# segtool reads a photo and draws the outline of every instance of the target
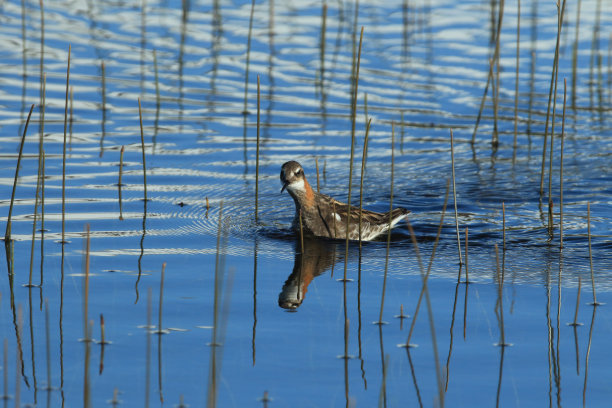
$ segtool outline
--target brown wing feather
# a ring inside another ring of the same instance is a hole
[[[316,234],[336,238],[340,238],[345,237],[346,223],[346,214],[349,210],[347,204],[338,201],[326,195],[318,193],[316,198],[318,214],[325,228],[320,231],[312,231]],[[383,213],[362,209],[361,213],[362,227],[369,225],[379,225],[389,222],[389,212]],[[357,230],[359,227],[359,218],[360,212],[359,207],[351,206],[350,211],[350,222],[349,231]],[[396,208],[391,211],[391,220],[403,215],[407,214],[411,211],[403,208]],[[336,214],[341,218],[338,221]]]

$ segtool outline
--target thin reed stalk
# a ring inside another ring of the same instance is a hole
[[[247,103],[249,78],[250,60],[251,43],[252,37],[253,20],[254,14],[255,0],[252,0],[250,13],[248,35],[247,39],[246,60],[245,76],[244,95],[244,105],[242,114],[246,116],[247,114],[248,116]]]
[[[576,109],[576,99],[577,77],[577,71],[578,49],[579,34],[580,28],[580,24],[581,4],[582,0],[577,0],[576,20],[575,29],[575,37],[572,50],[572,76],[571,97],[572,109]]]
[[[47,391],[51,391],[53,389],[51,383],[51,358],[50,335],[49,312],[49,306],[48,299],[45,299],[45,346],[46,354],[47,384],[45,388]]]
[[[469,272],[468,251],[468,228],[466,225],[465,232],[465,283],[467,284],[471,283],[469,280]]]
[[[365,122],[367,125],[368,119],[368,96],[367,92],[364,92],[364,116]]]
[[[45,15],[44,4],[43,0],[39,0],[40,14],[40,62],[39,66],[40,74],[41,80],[43,76],[44,66],[45,44]],[[45,92],[42,90],[41,94]],[[42,94],[41,97],[42,100]]]
[[[505,204],[506,203],[502,202],[502,217],[503,233],[502,237],[503,239],[503,244],[502,248],[504,252],[506,249],[506,232],[505,213]]]
[[[258,191],[259,177],[259,163],[260,141],[260,77],[258,74],[257,79],[257,128],[256,135],[257,133],[256,146],[256,170],[255,193],[255,223],[259,222],[258,221],[258,197],[259,189]]]
[[[566,104],[567,90],[567,81],[564,77],[564,88],[563,111],[562,121],[561,140],[560,165],[560,218],[559,222],[560,236],[560,248],[563,248],[563,169],[564,147],[565,121]]]
[[[568,324],[571,326],[575,326],[574,327],[582,325],[582,323],[578,323],[577,318],[578,320],[578,315],[580,302],[581,292],[581,277],[579,274],[578,279],[578,284],[577,293],[576,304],[573,322]]]
[[[386,407],[386,398],[387,400],[386,392],[387,374],[389,362],[389,358],[390,358],[388,354],[386,354],[384,358],[383,367],[381,387],[379,393],[379,398],[378,407],[381,408]]]
[[[370,118],[367,123],[364,141],[362,156],[361,172],[360,181],[360,194],[359,217],[359,243],[361,248],[362,238],[362,222],[363,200],[363,183],[367,156],[366,151],[367,153],[368,140],[369,132],[371,125],[372,119]]]
[[[444,389],[440,367],[435,328],[433,317],[433,313],[427,285],[428,277],[430,273],[443,224],[448,198],[450,179],[447,179],[445,198],[437,234],[432,251],[428,268],[426,273],[424,273],[423,267],[415,235],[410,222],[406,220],[411,237],[411,240],[415,248],[416,253],[423,284],[417,304],[406,343],[399,346],[407,348],[408,359],[411,361],[409,347],[416,347],[410,341],[415,325],[423,295],[425,295],[428,313],[428,317],[433,350],[436,376],[438,391],[439,406],[444,407]]]
[[[21,141],[18,156],[17,164],[15,169],[15,173],[9,209],[5,234],[5,245],[8,245],[11,239],[12,209],[13,211],[14,200],[16,191],[16,187],[18,182],[19,172],[21,165],[21,161],[23,152],[23,148],[28,127],[30,121],[31,115],[35,106],[36,105],[32,104],[27,118],[25,124]]]
[[[105,332],[105,322],[103,314],[101,312],[100,317],[100,333],[101,339],[99,343],[103,346],[106,344],[110,343],[106,341]]]
[[[349,244],[349,229],[351,209],[352,180],[354,151],[355,134],[356,118],[356,112],[358,89],[360,61],[364,28],[362,26],[361,31],[357,59],[354,65],[354,89],[352,104],[352,108],[351,140],[350,159],[348,189],[347,210],[347,216],[345,228],[345,256],[343,281],[347,281],[348,252]]]
[[[44,148],[44,130],[46,106],[46,89],[47,75],[46,72],[43,76],[43,95],[41,109],[41,122],[40,127],[39,154],[41,157],[41,161],[40,165],[41,169],[40,173],[41,195],[41,199],[40,203],[41,207],[41,223],[40,230],[41,234],[40,253],[40,281],[39,286],[42,287],[43,283],[44,238],[45,230],[45,170],[46,160]],[[42,298],[42,291],[41,296]]]
[[[593,263],[592,254],[591,240],[590,213],[590,202],[587,202],[587,227],[588,243],[589,257],[590,271],[592,290],[593,299],[592,306],[598,306],[602,304],[597,301],[594,277]]]
[[[511,344],[506,343],[505,338],[505,332],[503,312],[503,294],[504,274],[503,269],[500,273],[499,258],[499,252],[497,244],[494,244],[495,253],[496,259],[496,268],[498,283],[498,297],[496,307],[496,309],[499,308],[500,339],[500,341],[495,345],[502,347],[510,346]]]
[[[499,11],[497,23],[496,42],[496,46],[494,54],[494,57],[496,69],[495,74],[496,72],[493,91],[493,102],[494,124],[494,129],[492,137],[492,145],[495,149],[499,144],[498,137],[498,110],[499,98],[500,78],[499,79],[500,71],[500,41],[502,22],[503,22],[504,8],[505,0],[500,0],[499,5]]]
[[[69,94],[69,148],[71,152],[72,150],[73,129],[74,119],[73,113],[74,111],[74,90],[73,86],[70,86]]]
[[[380,308],[379,319],[377,323],[379,326],[385,323],[382,319],[386,289],[386,285],[388,272],[388,266],[390,246],[391,236],[391,230],[393,203],[393,194],[394,172],[394,130],[395,126],[393,121],[392,123],[391,142],[391,165],[390,188],[390,198],[388,223],[387,240],[386,248],[385,265],[382,291]],[[361,204],[360,206],[360,223],[361,221]]]
[[[159,300],[158,317],[158,324],[156,334],[161,335],[165,333],[162,326],[162,320],[163,300],[163,296],[164,282],[166,263],[165,261],[162,265],[160,284]]]
[[[304,244],[303,225],[302,212],[301,207],[298,213],[299,213],[299,218],[300,234],[300,238],[301,258],[302,262],[304,261],[305,255],[304,248]],[[301,282],[298,286],[299,289],[301,286]],[[299,300],[299,295],[298,298]]]
[[[409,332],[405,345],[406,347],[410,347],[410,341],[416,322],[423,296],[427,291],[427,283],[439,241],[439,239],[442,229],[447,207],[450,179],[447,180],[445,197],[442,209],[442,212],[438,228],[436,237],[432,251],[427,271],[424,273],[419,251],[412,227],[408,221],[407,222],[411,235],[411,239],[416,251],[418,260],[423,282],[421,291],[419,296]]]
[[[516,52],[515,85],[515,91],[514,114],[514,129],[513,152],[513,164],[515,163],[516,159],[517,142],[518,126],[518,109],[519,87],[519,69],[520,47],[520,31],[521,5],[520,0],[517,0],[517,27]]]
[[[557,92],[558,66],[555,72],[553,107],[551,127],[550,144],[549,171],[548,198],[548,224],[549,234],[552,238],[553,230],[553,211],[552,188],[552,169],[554,146],[554,137],[556,110]]]
[[[322,6],[322,19],[320,35],[320,42],[319,53],[320,65],[319,72],[321,88],[321,94],[323,89],[323,83],[325,75],[325,56],[326,34],[326,30],[327,8],[327,4],[324,2]]]
[[[218,332],[219,324],[218,320],[219,314],[219,300],[221,288],[221,282],[222,276],[219,275],[223,272],[220,264],[221,260],[220,257],[222,229],[223,201],[221,201],[219,208],[218,226],[216,251],[215,262],[215,274],[214,289],[213,312],[214,313],[213,320],[213,339],[210,346],[214,347],[219,346],[218,339]]]
[[[42,163],[41,165],[42,155],[41,150],[39,146],[38,174],[37,177],[37,181],[35,195],[35,203],[32,226],[31,245],[30,261],[29,270],[29,279],[27,287],[32,287],[34,286],[32,282],[33,276],[34,253],[35,249],[36,229],[38,218],[38,211],[40,191],[41,177],[41,171]],[[40,140],[42,143],[42,138]]]
[[[70,88],[70,70],[71,50],[71,46],[69,44],[67,65],[66,82],[65,110],[64,115],[63,149],[62,156],[62,219],[61,240],[62,248],[67,242],[65,238],[65,198],[66,176],[66,142],[67,136],[68,114],[68,101],[73,99],[68,97],[71,95]],[[71,118],[72,116],[72,107],[71,109]]]
[[[9,339],[5,338],[3,344],[3,390],[2,399],[5,400],[9,398],[8,389],[8,340]]]
[[[487,82],[481,100],[477,117],[471,139],[471,144],[474,145],[475,141],[476,134],[481,120],[488,91],[489,86],[491,82],[493,75],[494,60],[493,58],[489,60],[489,70],[487,78]]]
[[[104,152],[104,140],[106,132],[105,130],[107,109],[106,104],[106,68],[103,60],[100,67],[101,71],[101,91],[102,107],[101,111],[102,115],[101,126],[100,149],[99,156],[102,157]]]
[[[88,336],[88,306],[89,284],[90,262],[90,225],[86,224],[85,228],[86,238],[84,254],[84,272],[85,278],[83,282],[83,323],[84,337],[83,341],[87,342],[91,340]]]
[[[401,130],[400,137],[400,152],[403,156],[404,150],[403,152],[404,140],[405,133],[404,116],[404,111],[401,111],[400,116],[401,125],[400,130]]]
[[[118,189],[119,209],[120,211],[119,220],[123,220],[122,207],[122,189],[123,183],[122,183],[123,161],[125,149],[125,147],[123,144],[120,151],[119,176],[118,179]]]
[[[317,192],[319,192],[319,172],[318,157],[315,157],[316,175],[316,184]]]
[[[84,333],[85,351],[83,385],[83,406],[87,407],[91,406],[90,395],[90,380],[89,373],[90,351],[91,334],[92,330],[90,328],[88,318],[88,302],[89,284],[90,262],[90,227],[88,223],[86,226],[86,243],[84,265],[85,272],[83,304]]]
[[[156,50],[153,50],[154,74],[155,87],[156,99],[156,105],[159,110],[161,103],[160,89],[159,82],[158,66],[157,61]]]
[[[451,153],[452,175],[453,192],[454,208],[456,231],[459,260],[459,264],[462,265],[463,263],[461,251],[461,243],[460,238],[458,218],[457,201],[455,175],[454,147],[454,141],[453,132],[451,128],[450,133]]]
[[[550,84],[545,125],[545,131],[543,145],[541,169],[541,173],[540,188],[539,192],[541,197],[543,193],[544,179],[544,172],[545,168],[547,144],[549,121],[550,117],[551,103],[553,99],[553,90],[556,90],[556,82],[558,66],[560,38],[565,7],[565,0],[564,0],[560,9],[559,8],[559,3],[557,3],[558,17],[557,36]],[[554,131],[554,110],[553,113],[553,121],[552,125]],[[549,191],[549,201],[551,200]],[[552,154],[552,148],[551,150],[551,156]]]
[[[14,397],[15,407],[19,408],[21,405],[20,400],[21,384],[21,380],[19,376],[20,369],[23,374],[23,353],[21,347],[18,347],[18,352],[14,354],[16,354],[15,386],[15,393]],[[21,305],[18,305],[17,316],[16,330],[18,341],[21,334],[22,327],[23,321],[23,311]],[[26,383],[27,385],[27,378]]]
[[[152,290],[149,286],[147,293],[147,311],[146,340],[146,346],[145,350],[146,354],[145,360],[145,399],[144,404],[145,408],[149,408],[150,392],[150,377],[151,357],[150,359],[151,351],[151,333],[152,311]]]
[[[139,118],[140,128],[141,144],[142,156],[143,174],[144,196],[144,202],[148,201],[147,194],[147,179],[146,166],[145,149],[144,136],[142,116],[141,101],[139,97],[138,100]]]
[[[22,110],[25,105],[25,97],[27,85],[27,52],[26,54],[27,46],[26,23],[26,11],[25,0],[21,0],[20,8],[21,10],[20,17],[21,25],[20,23],[21,32],[22,54],[22,77],[23,81],[22,94]],[[23,115],[23,109],[20,114]]]
[[[29,279],[27,287],[31,287],[36,286],[32,284],[33,276],[34,255],[36,235],[36,227],[38,219],[38,211],[42,178],[43,145],[44,119],[44,103],[41,107],[41,132],[39,135],[39,143],[38,162],[37,179],[35,195],[35,203],[32,228],[30,261],[29,274]],[[46,74],[43,82],[43,94],[44,96],[46,82]]]

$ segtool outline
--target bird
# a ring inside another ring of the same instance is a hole
[[[301,214],[301,226],[303,233],[311,236],[335,239],[347,239],[347,218],[351,212],[348,228],[348,240],[360,240],[359,216],[361,211],[361,241],[368,241],[372,240],[394,227],[398,222],[407,217],[410,211],[403,208],[396,208],[386,213],[380,213],[362,209],[340,202],[327,195],[314,191],[308,182],[301,164],[296,161],[288,161],[281,166],[280,179],[282,185],[281,193],[287,190],[294,201],[296,210],[292,225],[294,230],[300,232],[300,212]]]

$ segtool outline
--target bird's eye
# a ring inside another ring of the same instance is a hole
[[[302,172],[301,168],[300,170],[299,168],[295,173],[296,176],[299,176]]]

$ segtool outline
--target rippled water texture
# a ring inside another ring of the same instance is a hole
[[[612,5],[606,0],[567,1],[559,42],[557,82],[550,88],[559,20],[555,1],[522,0],[504,3],[498,64],[494,61],[499,1],[273,2],[170,2],[10,2],[0,3],[0,227],[6,228],[21,139],[31,105],[35,105],[27,131],[15,194],[5,276],[0,281],[0,327],[5,357],[1,364],[8,386],[0,392],[18,403],[52,406],[103,406],[115,399],[125,405],[256,406],[493,406],[603,406],[610,400],[609,371],[610,306],[592,307],[590,301],[611,302],[612,254],[612,80]],[[285,160],[300,161],[312,186],[344,202],[349,196],[353,62],[360,55],[351,200],[357,206],[366,124],[371,119],[363,189],[363,207],[386,212],[392,195],[394,206],[410,209],[418,252],[405,225],[394,230],[388,251],[385,238],[360,245],[322,240],[298,241],[290,229],[295,206],[287,193],[280,194],[279,171]],[[446,188],[452,174],[450,130],[453,134],[457,217],[452,185],[441,225]],[[64,213],[62,199],[64,138],[66,142]],[[144,187],[139,101],[147,183]],[[113,343],[102,346],[102,314],[105,339]],[[460,269],[456,221],[461,241]],[[409,340],[418,348],[399,348]],[[552,202],[552,227],[549,223],[549,198]]]

